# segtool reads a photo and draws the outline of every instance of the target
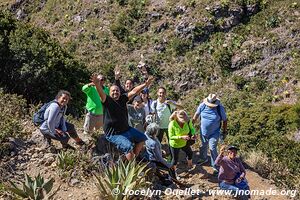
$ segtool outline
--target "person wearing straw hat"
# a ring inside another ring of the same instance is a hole
[[[202,165],[208,162],[207,151],[208,145],[210,150],[211,165],[214,170],[214,175],[218,175],[218,168],[215,164],[215,161],[218,155],[217,148],[218,141],[220,136],[220,130],[222,126],[222,133],[225,138],[227,127],[227,118],[224,106],[221,103],[216,94],[209,94],[198,107],[193,117],[193,122],[194,124],[199,117],[201,122],[199,127],[201,127],[200,132],[201,145],[200,150],[200,159],[198,164]]]
[[[180,150],[183,150],[186,154],[188,167],[191,168],[193,167],[192,160],[193,152],[190,145],[187,145],[187,141],[191,139],[195,139],[195,129],[193,126],[192,120],[190,120],[187,114],[184,110],[174,111],[173,113],[170,117],[170,121],[168,129],[169,139],[169,143],[172,156],[172,159],[173,169],[176,170],[177,162],[178,164]],[[190,131],[192,136],[189,136]]]

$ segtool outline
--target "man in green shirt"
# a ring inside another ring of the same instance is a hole
[[[95,83],[88,83],[82,87],[82,91],[87,95],[87,101],[86,105],[87,113],[85,117],[84,128],[84,134],[88,134],[95,130],[101,129],[99,128],[103,126],[103,107],[101,102],[100,97],[94,84]],[[97,77],[100,81],[101,85],[103,85],[105,80],[105,77],[102,75],[98,75]],[[109,95],[109,88],[105,86],[103,86],[103,89],[106,94]]]

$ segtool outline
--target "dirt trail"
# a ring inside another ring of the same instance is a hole
[[[27,173],[33,177],[39,173],[46,178],[53,177],[55,178],[54,189],[60,187],[54,199],[61,200],[72,200],[95,199],[101,199],[98,192],[94,179],[92,175],[87,178],[87,176],[81,176],[76,169],[77,165],[71,174],[64,174],[59,176],[59,171],[55,161],[57,154],[47,153],[40,150],[39,146],[31,145],[19,153],[21,154],[10,158],[10,161],[15,163],[14,171],[10,173],[19,180],[23,173]],[[219,196],[221,195],[213,196],[208,194],[209,190],[214,190],[218,189],[218,181],[216,177],[212,175],[212,169],[208,166],[201,166],[197,165],[189,172],[187,172],[185,164],[181,163],[178,166],[178,172],[180,179],[180,181],[193,190],[200,190],[206,192],[200,196],[180,195],[166,195],[162,196],[162,199],[234,199],[229,196]],[[267,191],[271,189],[280,192],[281,190],[274,185],[273,185],[271,181],[261,177],[256,173],[248,169],[247,170],[247,176],[251,190],[263,190]],[[273,196],[261,195],[252,196],[252,199],[266,199],[279,200],[290,199],[286,196],[277,195]],[[151,199],[159,199],[157,196]],[[197,157],[197,153],[195,154],[195,161]],[[184,187],[179,189],[184,190]],[[80,151],[78,147],[77,151]],[[60,177],[66,177],[63,179]],[[72,145],[76,146],[74,143]]]

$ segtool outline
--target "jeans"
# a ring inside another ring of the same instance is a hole
[[[232,184],[227,183],[223,181],[219,183],[219,187],[224,190],[228,190],[233,192],[230,193],[236,197],[237,197],[238,195],[239,199],[244,200],[248,200],[250,196],[249,196],[245,194],[243,194],[242,190],[247,191],[245,190],[250,190],[250,188],[248,187],[245,189],[241,189],[237,187],[233,184]]]
[[[146,141],[147,139],[147,137],[142,133],[136,129],[131,127],[127,130],[128,131],[119,134],[111,135],[107,135],[106,138],[107,140],[115,145],[117,149],[124,153],[128,154],[129,153],[134,149],[135,144]]]
[[[63,135],[58,135],[60,134],[54,133],[54,134],[49,131],[51,130],[40,130],[40,131],[46,138],[51,139],[57,140],[61,142],[63,144],[67,144],[70,138],[77,138],[78,136],[74,125],[68,122],[66,122],[66,126],[67,130]]]
[[[207,136],[203,136],[202,133],[200,137],[202,143],[200,147],[200,159],[205,160],[207,160],[207,150],[208,146],[209,146],[211,157],[211,165],[214,169],[218,170],[218,168],[215,164],[215,161],[218,155],[217,148],[218,141],[219,139],[220,133],[215,133],[215,134]]]

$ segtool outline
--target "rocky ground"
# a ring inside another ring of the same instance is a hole
[[[93,174],[100,173],[95,167],[90,169],[86,166],[91,165],[92,157],[80,157],[83,159],[77,161],[73,169],[66,172],[60,170],[57,165],[57,153],[60,151],[58,142],[54,144],[58,150],[52,152],[46,151],[41,148],[41,138],[38,132],[34,132],[29,140],[24,141],[11,138],[11,144],[14,145],[14,151],[11,152],[11,155],[6,157],[1,160],[0,167],[1,179],[4,181],[11,180],[15,182],[24,180],[25,172],[31,176],[35,176],[39,173],[46,179],[53,177],[55,181],[53,190],[58,190],[53,199],[58,199],[62,200],[69,199],[75,200],[88,199],[102,199],[99,194]],[[153,196],[152,199],[232,199],[232,197],[216,195],[216,196],[209,195],[209,190],[214,190],[218,189],[218,181],[216,177],[212,175],[212,169],[208,166],[201,166],[197,165],[188,172],[185,165],[182,161],[179,165],[178,173],[180,180],[185,186],[179,186],[174,184],[168,187],[173,189],[171,190],[159,184],[155,183],[155,189],[167,192],[178,190],[190,190],[204,192],[197,196],[193,196],[186,194],[181,194],[177,192],[177,194],[159,195]],[[250,184],[250,188],[254,190],[263,190],[267,191],[271,189],[281,191],[281,189],[277,188],[271,181],[263,178],[250,169],[247,169],[247,178]],[[277,200],[284,199],[290,199],[286,196],[275,195],[275,196],[258,195],[251,198],[254,199],[273,199]],[[77,146],[71,140],[71,144],[76,147],[77,154],[86,155],[91,155],[90,147],[81,148]],[[7,192],[2,192],[0,199],[12,199],[11,195]],[[198,152],[196,151],[194,157],[197,161]],[[83,168],[85,169],[83,173]]]

